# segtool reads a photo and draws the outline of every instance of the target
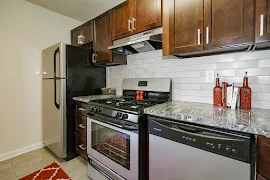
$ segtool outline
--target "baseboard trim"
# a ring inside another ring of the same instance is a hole
[[[44,145],[41,141],[40,143],[33,144],[29,146],[25,147],[12,151],[9,152],[4,154],[0,154],[0,162],[6,160],[17,156],[31,151],[44,147]]]

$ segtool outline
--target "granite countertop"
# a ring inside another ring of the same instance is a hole
[[[73,100],[81,102],[87,103],[93,100],[100,99],[105,99],[113,97],[116,97],[113,95],[91,95],[89,96],[85,96],[73,97]]]
[[[210,104],[197,103],[177,101],[173,101],[161,104],[144,109],[145,114],[154,115],[160,117],[172,119],[181,121],[188,122],[221,128],[226,129],[258,135],[263,135],[270,138],[270,110],[258,109],[245,110],[243,109],[230,109],[219,107],[215,107]]]

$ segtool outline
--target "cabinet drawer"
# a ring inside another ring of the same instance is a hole
[[[87,159],[87,140],[86,138],[82,136],[77,133],[75,133],[76,141],[76,152],[81,156],[86,159]]]
[[[264,177],[268,179],[270,179],[270,145],[270,139],[267,138],[262,136],[259,136],[258,141],[257,149],[258,153],[257,166],[257,173],[258,173]]]
[[[88,105],[85,103],[76,102],[75,105],[75,112],[78,114],[82,115],[87,116],[87,109]]]
[[[87,118],[88,117],[84,116],[78,114],[75,114],[76,124],[76,132],[85,137],[88,137],[86,136],[87,132]]]

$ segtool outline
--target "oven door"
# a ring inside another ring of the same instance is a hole
[[[115,178],[114,172],[121,176],[125,179],[130,180],[138,180],[139,174],[138,168],[139,164],[138,162],[139,158],[138,149],[139,148],[138,139],[139,137],[137,133],[119,128],[112,125],[101,122],[91,118],[87,118],[87,152],[89,156],[97,162],[94,166],[101,165],[93,168],[101,170],[106,167],[106,174],[110,176]],[[107,170],[113,170],[110,172]],[[117,180],[122,178],[116,178]]]

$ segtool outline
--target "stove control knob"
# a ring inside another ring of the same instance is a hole
[[[123,114],[122,119],[124,120],[128,119],[128,114]]]
[[[91,112],[95,112],[96,108],[97,107],[92,106],[94,107],[91,107]]]
[[[97,110],[98,113],[101,113],[102,111],[101,107],[100,109],[99,107]]]
[[[116,114],[116,118],[118,118],[118,119],[122,117],[122,113],[118,112]]]

